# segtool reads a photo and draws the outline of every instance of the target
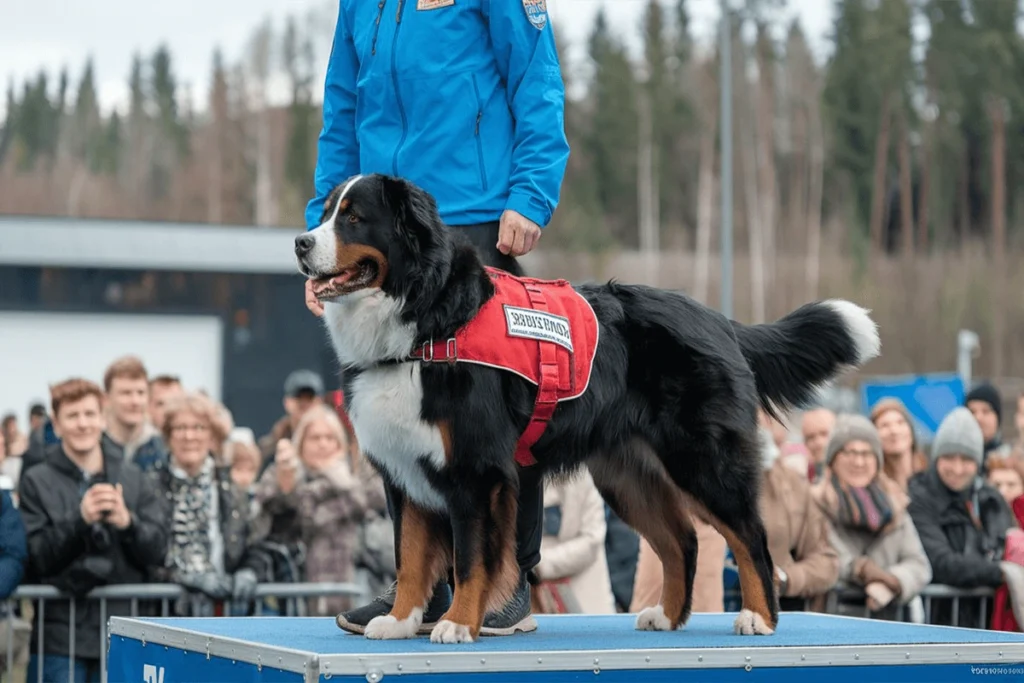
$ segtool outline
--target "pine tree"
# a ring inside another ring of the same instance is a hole
[[[69,142],[73,157],[84,162],[90,171],[97,172],[100,166],[99,154],[103,136],[102,127],[95,86],[93,61],[88,59],[78,87],[69,134]]]
[[[153,151],[149,172],[149,194],[152,199],[159,199],[167,196],[175,169],[188,155],[188,130],[179,117],[177,98],[178,83],[173,70],[172,60],[168,47],[161,45],[154,53],[151,59],[150,97],[154,106],[155,124]]]
[[[850,189],[854,217],[860,234],[866,235],[871,222],[873,191],[872,185],[877,175],[875,171],[876,147],[881,130],[879,125],[883,108],[883,100],[877,80],[871,77],[877,64],[871,52],[878,47],[873,40],[871,13],[864,0],[836,0],[834,7],[833,52],[828,64],[822,100],[832,145],[831,171],[842,176],[840,184]]]
[[[612,238],[598,198],[592,159],[586,145],[589,133],[587,103],[573,99],[577,81],[565,49],[566,45],[559,37],[558,25],[553,25],[566,96],[564,111],[565,131],[572,152],[568,161],[559,206],[552,219],[552,226],[544,231],[544,241],[549,247],[594,253],[600,253],[612,245]]]
[[[301,206],[311,191],[315,162],[315,144],[317,133],[316,108],[312,101],[312,89],[314,69],[312,56],[313,50],[310,37],[300,38],[295,17],[289,16],[282,42],[282,61],[290,82],[291,96],[289,107],[289,124],[290,128],[285,166],[285,178],[293,195],[291,209],[285,213],[301,212]]]
[[[590,57],[594,65],[593,79],[589,85],[590,122],[583,147],[587,150],[593,166],[598,199],[604,213],[608,218],[612,234],[620,244],[635,248],[637,244],[636,221],[638,205],[636,187],[637,168],[638,115],[636,103],[637,87],[632,66],[626,49],[621,41],[610,33],[604,11],[598,13],[588,44]]]
[[[7,86],[6,97],[5,116],[2,129],[0,127],[0,169],[2,169],[13,140],[15,135],[18,102],[15,95],[14,80],[10,79]]]

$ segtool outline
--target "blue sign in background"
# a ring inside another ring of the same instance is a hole
[[[905,405],[914,422],[913,426],[919,440],[930,441],[942,420],[953,408],[963,405],[965,390],[961,377],[953,373],[883,377],[872,378],[862,383],[861,394],[864,411],[868,413],[877,402],[885,398],[896,398]]]

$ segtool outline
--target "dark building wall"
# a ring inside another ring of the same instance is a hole
[[[0,310],[109,313],[217,315],[224,324],[222,398],[238,425],[251,427],[259,437],[282,415],[282,385],[288,372],[303,366],[321,372],[328,390],[338,387],[337,367],[321,324],[304,306],[302,279],[297,275],[232,274],[223,273],[49,268],[0,266]]]

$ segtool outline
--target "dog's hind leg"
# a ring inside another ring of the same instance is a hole
[[[401,639],[414,637],[422,623],[424,610],[431,596],[430,591],[450,566],[451,550],[451,541],[447,531],[450,525],[439,515],[425,510],[403,497],[397,509],[400,518],[398,527],[397,580],[395,601],[389,614],[376,617],[365,626],[365,637],[373,639]]]
[[[639,441],[634,441],[617,449],[595,455],[587,462],[593,478],[605,500],[619,517],[647,539],[661,560],[664,574],[661,599],[658,605],[641,611],[637,618],[636,627],[640,630],[674,630],[687,623],[691,611],[698,547],[697,535],[685,506],[686,500],[669,477],[649,446]]]
[[[519,568],[516,558],[517,491],[510,483],[502,482],[474,490],[467,482],[467,489],[456,495],[451,509],[454,544],[455,589],[451,606],[431,632],[431,641],[437,643],[473,642],[478,637],[486,612],[501,608],[514,595],[519,579]]]
[[[774,632],[778,619],[778,603],[773,563],[769,553],[766,533],[761,517],[759,502],[760,480],[762,476],[760,451],[755,438],[734,434],[722,442],[740,451],[730,457],[721,446],[675,454],[669,461],[673,478],[694,502],[692,506],[694,513],[703,518],[722,534],[735,556],[739,571],[742,596],[742,609],[735,623],[736,633],[746,635],[768,635]],[[700,482],[718,482],[713,486],[700,486]]]

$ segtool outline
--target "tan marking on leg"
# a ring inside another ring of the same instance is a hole
[[[673,630],[689,619],[689,610],[686,610],[687,597],[694,590],[687,580],[688,573],[682,546],[686,534],[693,529],[686,507],[686,500],[664,471],[653,467],[642,473],[609,470],[598,464],[590,468],[597,484],[612,491],[619,508],[617,512],[623,520],[645,538],[662,563],[663,581],[660,605]]]
[[[402,510],[400,556],[401,560],[397,575],[396,599],[390,614],[399,620],[405,620],[415,608],[425,609],[429,600],[431,589],[446,569],[450,560],[450,545],[440,531],[438,522],[418,507],[406,502]]]
[[[484,611],[492,611],[500,609],[513,597],[519,584],[520,570],[516,554],[516,531],[518,503],[514,490],[506,486],[497,486],[492,490],[490,506],[492,525],[488,531],[490,548],[497,551],[498,561],[490,576],[490,586]],[[488,562],[492,558],[484,557]]]
[[[732,550],[736,560],[740,577],[743,609],[749,610],[760,616],[771,630],[776,628],[776,620],[772,616],[772,611],[769,606],[769,598],[775,598],[767,595],[757,567],[754,562],[749,548],[737,535],[733,530],[712,514],[700,503],[694,500],[693,505],[699,510],[699,514],[718,530]],[[759,514],[756,510],[753,514]]]
[[[486,598],[490,588],[490,581],[482,561],[482,557],[476,557],[468,578],[464,581],[460,581],[456,573],[456,583],[453,601],[449,609],[442,618],[442,622],[446,620],[468,628],[474,640],[478,637],[485,613]]]

